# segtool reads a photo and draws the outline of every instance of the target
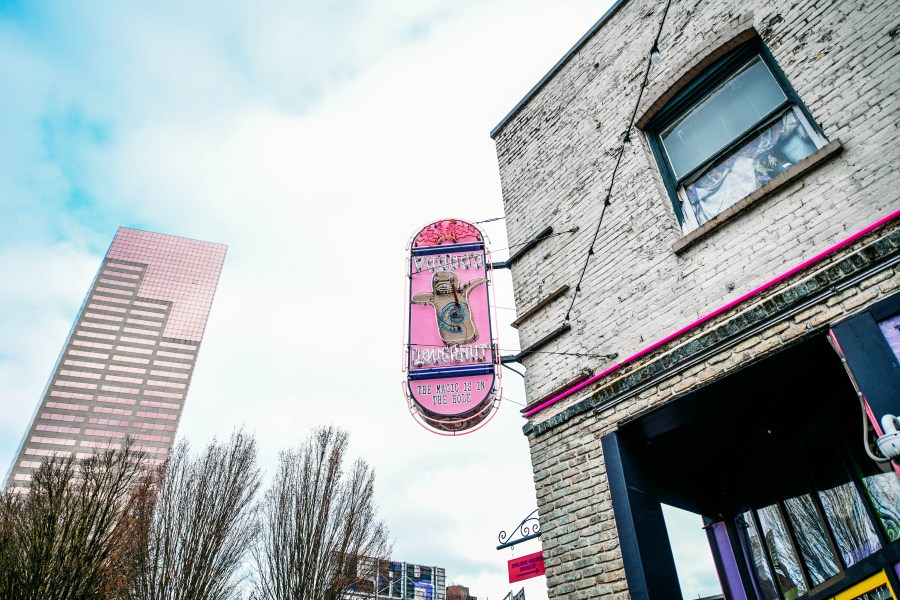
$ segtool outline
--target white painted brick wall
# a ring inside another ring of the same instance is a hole
[[[674,81],[676,68],[701,53],[713,37],[749,17],[790,82],[830,140],[840,139],[845,149],[841,155],[778,192],[677,257],[670,245],[682,235],[644,136],[624,158],[596,250],[572,316],[573,330],[545,350],[630,354],[800,262],[900,206],[898,115],[900,78],[897,4],[890,0],[867,2],[690,2],[674,0],[659,44],[664,60],[652,69],[643,107]],[[511,245],[524,243],[549,224],[558,232],[578,226],[579,232],[553,237],[525,256],[513,269],[517,307],[521,313],[562,284],[575,285],[597,219],[620,141],[633,108],[643,68],[664,4],[648,0],[631,0],[625,4],[495,137]],[[533,401],[570,379],[584,366],[603,367],[594,359],[536,354],[526,359],[528,398]],[[519,328],[523,348],[562,322],[572,291]]]
[[[640,115],[680,74],[679,67],[705,51],[721,31],[736,30],[748,17],[829,140],[841,140],[845,152],[769,197],[679,256],[670,247],[682,234],[644,137],[632,134],[636,146],[624,159],[608,212],[572,318],[573,329],[544,350],[629,355],[781,273],[900,207],[898,132],[900,15],[893,0],[778,3],[753,0],[714,2],[674,0],[660,42],[664,62],[653,68]],[[517,309],[520,314],[564,283],[574,287],[601,208],[613,163],[635,100],[637,85],[664,5],[652,0],[629,0],[495,136],[511,245],[524,243],[550,224],[558,232],[578,226],[579,232],[552,237],[522,258],[513,269]],[[591,410],[541,435],[529,438],[551,598],[629,598],[599,439],[619,422],[790,342],[808,330],[900,290],[900,267],[872,278],[626,400],[596,413]],[[536,353],[526,359],[528,401],[534,401],[573,377],[584,367],[603,368],[596,359]],[[523,347],[560,325],[572,295],[565,296],[519,327]],[[579,393],[536,416],[537,423],[584,397]]]

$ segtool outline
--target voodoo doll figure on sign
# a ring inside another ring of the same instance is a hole
[[[438,329],[445,346],[472,343],[478,339],[478,333],[469,303],[469,295],[473,289],[486,282],[484,278],[472,279],[459,288],[459,279],[456,273],[444,271],[437,271],[432,278],[432,285],[433,293],[418,293],[413,296],[412,302],[416,304],[429,305],[435,309]]]

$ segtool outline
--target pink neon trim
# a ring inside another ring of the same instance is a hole
[[[631,356],[552,398],[525,413],[525,417],[529,417],[584,388],[596,382],[625,365],[630,363],[678,337],[690,330],[706,322],[815,263],[832,253],[857,240],[865,235],[900,216],[900,208],[849,237],[812,257],[772,280],[756,288],[656,342]]]

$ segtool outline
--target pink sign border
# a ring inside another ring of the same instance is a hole
[[[473,243],[482,245],[480,250],[484,263],[481,269],[484,275],[486,288],[488,337],[491,359],[488,364],[492,365],[490,384],[483,400],[469,410],[454,414],[441,414],[430,410],[417,401],[411,387],[420,381],[445,382],[454,380],[452,374],[445,378],[412,380],[407,376],[403,388],[411,415],[422,427],[431,432],[446,436],[456,436],[474,432],[486,425],[496,413],[502,398],[502,376],[499,367],[499,350],[494,336],[495,308],[491,286],[493,285],[490,253],[487,248],[487,237],[475,224],[458,219],[444,219],[431,222],[418,229],[407,245],[407,295],[405,321],[407,325],[406,338],[404,342],[404,357],[402,370],[408,374],[412,371],[410,363],[410,336],[411,330],[412,284],[414,249],[443,246],[442,240],[432,244],[420,243],[425,231],[448,223],[469,227],[477,233],[478,237],[472,241],[467,240],[446,246],[449,254]]]

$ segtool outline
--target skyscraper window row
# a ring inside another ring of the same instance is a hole
[[[48,413],[44,412],[46,413],[41,413],[40,418],[46,420],[57,420],[69,422],[84,422],[84,417],[73,415],[53,413]]]
[[[80,446],[104,450],[112,449],[116,450],[121,449],[121,445],[117,443],[111,443],[95,441],[90,441],[86,440],[80,442]]]
[[[56,380],[53,385],[61,387],[70,387],[84,389],[96,389],[98,385],[72,381],[64,380]]]
[[[133,290],[121,289],[117,289],[106,287],[102,287],[98,286],[95,291],[105,292],[103,293],[113,294],[120,297],[125,296],[129,297],[133,296]]]
[[[159,454],[164,454],[168,453],[168,448],[164,448],[154,447],[142,445],[135,445],[133,449],[140,451]]]
[[[122,355],[114,355],[112,358],[113,361],[120,362],[124,362],[136,364],[150,364],[150,359],[146,358],[126,356]]]
[[[174,431],[176,426],[166,424],[156,423],[134,422],[133,425],[134,428],[143,429],[165,431]]]
[[[130,300],[126,298],[120,298],[97,295],[91,296],[91,300],[98,302],[109,302],[122,304],[126,304],[130,303]]]
[[[141,275],[136,273],[123,271],[116,269],[117,265],[107,265],[107,267],[102,271],[102,275],[107,276],[114,278],[125,278],[131,280],[136,279],[140,279]]]
[[[109,294],[116,294],[112,297],[120,297],[124,296],[133,297],[136,286],[133,285],[129,286],[124,285],[126,282],[113,281],[110,279],[101,279],[98,283],[102,282],[102,286],[100,285],[97,286],[97,291]]]
[[[61,370],[59,372],[60,377],[61,376],[78,378],[95,379],[99,379],[102,375],[99,373],[94,373],[83,371]]]
[[[114,347],[112,344],[107,344],[96,342],[92,342],[85,340],[73,340],[72,344],[77,346],[93,348],[97,349],[110,350]]]
[[[98,284],[102,283],[106,284],[117,285],[140,288],[142,281],[143,274],[139,274],[127,272],[122,272],[112,271],[108,269],[104,269],[101,274],[101,278],[97,282]]]
[[[136,416],[141,418],[150,419],[177,420],[178,416],[174,414],[140,411],[139,409]]]
[[[130,421],[113,419],[103,418],[95,418],[93,417],[89,419],[89,423],[98,425],[115,426],[127,427]]]
[[[142,393],[148,396],[168,398],[171,399],[182,399],[183,395],[181,394],[170,392],[155,390],[146,390]]]
[[[106,266],[108,267],[125,270],[144,271],[146,267],[142,265],[132,265],[120,262],[107,261]]]
[[[45,407],[63,410],[83,411],[87,411],[89,407],[85,405],[68,403],[49,401],[45,403]]]
[[[35,428],[36,430],[71,434],[78,434],[81,430],[77,427],[72,427],[60,425],[56,425],[38,424]]]
[[[117,397],[100,395],[95,399],[100,402],[111,403],[125,405],[136,405],[136,400],[128,398]]]
[[[155,442],[163,442],[168,443],[172,441],[172,437],[171,436],[140,434],[132,434],[132,437],[138,440],[144,441]]]
[[[61,390],[52,390],[49,395],[54,397],[71,399],[82,400],[90,400],[93,398],[93,394],[87,394],[74,392],[70,392]]]
[[[159,350],[157,352],[157,356],[162,356],[170,358],[188,360],[194,360],[195,356],[194,354],[186,354],[182,353]]]
[[[123,373],[107,372],[104,378],[104,383],[110,382],[121,383],[135,384],[139,385],[143,383],[145,378],[141,373]],[[112,367],[118,365],[109,365],[111,371],[113,371]],[[120,369],[128,368],[130,367],[120,367]]]
[[[86,320],[87,319],[122,322],[124,317],[119,315],[112,315],[100,313],[89,312],[84,315]],[[96,309],[107,311],[125,311],[126,309],[118,307],[109,307],[101,305],[89,305],[92,307],[96,307]]]
[[[73,439],[52,437],[32,436],[30,439],[31,442],[36,443],[56,445],[61,445],[70,446],[75,445],[76,441]]]
[[[158,336],[161,332],[160,330],[156,330],[141,328],[131,327],[125,326],[123,329],[124,332],[134,334],[149,336]]]
[[[76,336],[83,337],[87,337],[108,340],[113,340],[117,337],[115,335],[105,334],[90,331],[86,331],[82,329],[76,330]]]
[[[36,468],[40,466],[42,462],[36,461],[32,461],[24,460],[19,463],[21,467],[32,468]]]
[[[153,328],[161,327],[162,324],[161,321],[151,321],[149,320],[132,318],[129,316],[126,320],[127,323],[137,325],[142,325],[149,326]]]
[[[104,323],[87,321],[83,321],[80,326],[80,327],[84,328],[97,329],[109,331],[117,331],[120,329],[121,325],[116,325]]]
[[[124,366],[115,364],[110,364],[108,368],[111,371],[125,372],[135,374],[146,374],[146,368],[141,368],[128,366]]]
[[[126,315],[124,314],[108,314],[104,312],[93,312],[89,313],[85,313],[79,324],[82,326],[88,323],[108,322],[112,321],[117,330],[122,322],[124,322]]]
[[[24,454],[34,456],[39,456],[50,457],[57,456],[63,458],[70,456],[71,452],[52,449],[36,448],[26,448]]]
[[[186,389],[186,384],[174,382],[165,381],[157,380],[149,380],[146,385],[152,386],[182,389]]]
[[[93,412],[105,414],[114,414],[116,415],[131,416],[133,411],[125,409],[111,408],[100,406],[96,406],[93,408]]]
[[[191,363],[180,363],[162,360],[154,359],[153,364],[154,367],[167,367],[175,369],[191,369],[194,365]]]
[[[160,408],[174,410],[178,410],[182,407],[180,404],[163,402],[152,401],[146,400],[141,400],[139,405],[154,408]]]
[[[90,362],[78,360],[70,360],[66,359],[68,360],[64,360],[64,365],[71,366],[96,369],[104,369],[106,365],[100,363]]]
[[[102,359],[106,359],[110,356],[108,354],[93,352],[89,352],[70,348],[67,354],[70,356],[76,356],[90,358]]]
[[[185,379],[190,377],[190,373],[167,371],[161,371],[151,370],[150,373],[151,376],[156,376],[165,378],[167,377],[174,378],[178,378]]]
[[[126,436],[126,432],[117,431],[103,430],[89,429],[85,429],[85,435],[89,436],[122,439]]]
[[[136,287],[136,282],[122,279],[118,278],[105,277],[101,277],[99,282],[104,284],[130,288]]]
[[[129,394],[138,394],[139,390],[138,389],[119,386],[101,385],[101,390],[103,391],[116,393]]]
[[[192,351],[196,350],[197,345],[195,344],[184,343],[178,342],[162,341],[160,344],[161,346],[171,348],[191,350]]]
[[[116,347],[116,352],[147,354],[152,354],[152,349],[132,347],[133,346],[124,346],[120,345]],[[120,343],[135,344],[153,344],[153,340],[148,340],[122,337],[119,341]]]
[[[92,303],[94,302],[88,304],[88,308],[101,311],[119,313],[123,313],[127,312],[127,308],[119,306],[115,306],[107,304],[99,303]]]

